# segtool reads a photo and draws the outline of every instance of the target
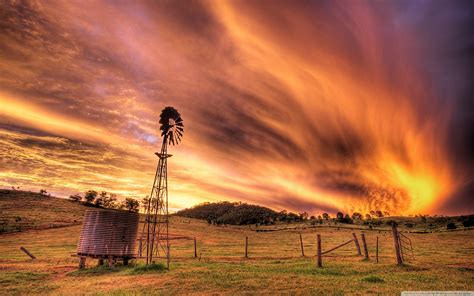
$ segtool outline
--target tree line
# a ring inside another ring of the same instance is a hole
[[[69,198],[71,201],[81,203],[87,206],[92,206],[100,208],[127,210],[131,212],[138,212],[139,210],[140,203],[136,200],[132,198],[128,197],[121,201],[118,200],[115,194],[106,192],[107,191],[98,192],[94,190],[89,190],[84,193],[84,198],[79,194],[70,195]]]

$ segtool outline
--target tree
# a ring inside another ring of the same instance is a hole
[[[91,204],[93,203],[96,198],[98,194],[98,192],[93,190],[88,190],[87,192],[86,190],[84,197],[86,201],[86,203]]]
[[[325,220],[329,220],[330,217],[328,213],[323,213],[322,215]]]
[[[140,201],[142,208],[143,208],[145,213],[147,212],[148,206],[150,199],[148,196],[146,196]]]
[[[75,202],[79,202],[83,199],[82,198],[79,194],[73,194],[75,195],[70,195],[69,198],[71,201]]]
[[[344,214],[342,212],[338,212],[336,216],[338,221],[340,221],[344,218]]]
[[[314,220],[317,218],[313,215],[311,215],[310,218],[310,220]]]
[[[383,213],[381,212],[383,211],[377,210],[375,213],[378,218],[380,218],[384,217]]]
[[[363,218],[361,213],[357,212],[354,212],[352,215],[352,219],[357,220],[361,220]]]
[[[343,221],[341,222],[351,224],[353,223],[353,221],[349,215],[350,214],[347,214],[343,217],[345,218],[341,220]]]
[[[115,194],[109,193],[111,194],[106,194],[103,198],[103,207],[108,208],[117,208],[120,206],[116,204],[117,198]]]
[[[365,217],[366,220],[371,220],[372,218],[370,214],[366,214]]]
[[[302,212],[304,213],[299,213],[299,216],[301,220],[307,220],[309,216],[310,215],[306,212]]]
[[[94,204],[98,207],[104,207],[105,201],[107,197],[107,192],[103,191],[95,198]]]
[[[132,198],[128,197],[122,202],[123,207],[129,211],[132,212],[138,212],[139,210],[140,202]]]
[[[47,191],[45,189],[41,189],[39,192],[41,195],[46,196],[47,195]]]
[[[371,216],[376,216],[376,215],[375,211],[372,210],[369,212]]]
[[[449,230],[456,229],[457,228],[455,224],[456,223],[451,222],[447,224],[447,229],[451,229]]]
[[[383,212],[385,217],[391,216],[390,215],[388,211],[387,211],[385,211]]]

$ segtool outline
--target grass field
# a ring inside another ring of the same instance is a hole
[[[347,295],[398,295],[405,290],[474,290],[474,230],[408,234],[414,244],[415,260],[405,266],[397,267],[390,232],[374,230],[365,230],[369,247],[370,260],[366,261],[356,254],[355,244],[350,244],[323,257],[323,268],[316,268],[315,256],[316,250],[316,234],[321,234],[323,251],[351,238],[352,230],[323,227],[267,232],[257,232],[247,226],[212,226],[203,221],[173,217],[171,224],[171,233],[198,238],[198,258],[193,258],[193,240],[172,240],[172,261],[170,271],[163,270],[159,265],[148,270],[139,259],[129,267],[117,266],[112,269],[105,267],[96,267],[96,261],[88,260],[86,270],[77,270],[78,259],[71,256],[75,251],[81,228],[79,225],[6,234],[0,235],[0,294],[68,294],[125,295],[156,294],[294,294]],[[375,263],[375,242],[378,235],[380,243],[380,263]],[[23,245],[36,256],[37,260],[31,260],[18,249]],[[244,259],[245,236],[249,236],[249,259]],[[303,235],[306,257],[301,257],[299,233]]]

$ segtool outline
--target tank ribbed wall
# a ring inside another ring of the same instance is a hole
[[[85,212],[83,227],[77,249],[78,255],[97,256],[132,257],[135,255],[135,244],[139,222],[139,214],[136,213],[114,210],[92,209]]]

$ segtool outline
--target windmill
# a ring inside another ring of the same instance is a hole
[[[160,128],[163,139],[160,153],[155,153],[159,158],[158,164],[153,185],[146,209],[146,217],[144,226],[142,232],[142,239],[146,240],[145,248],[146,252],[146,264],[152,264],[154,257],[165,257],[167,261],[167,268],[169,269],[170,256],[169,233],[168,193],[167,172],[167,159],[173,155],[167,153],[168,145],[176,145],[180,142],[184,132],[183,121],[178,111],[172,107],[167,107],[162,110],[160,117]]]

